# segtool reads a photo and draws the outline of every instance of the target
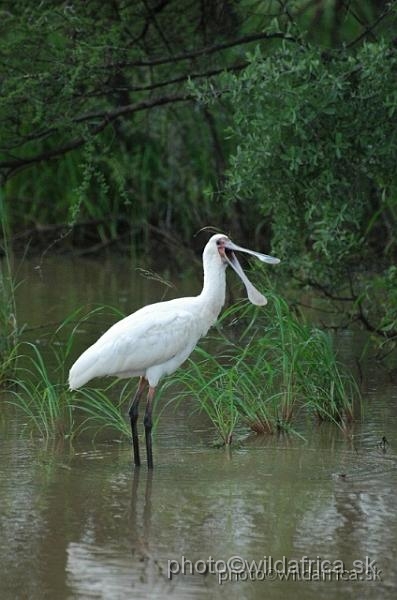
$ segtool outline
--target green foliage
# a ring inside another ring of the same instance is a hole
[[[150,23],[145,5],[101,6],[98,11],[82,3],[55,9],[52,3],[44,2],[37,6],[16,2],[1,14],[0,27],[3,43],[0,52],[3,85],[0,100],[1,127],[0,161],[6,184],[7,199],[12,209],[12,226],[17,229],[48,224],[65,225],[66,232],[76,223],[91,223],[102,243],[116,239],[130,229],[135,244],[150,233],[150,226],[178,231],[181,237],[190,237],[198,227],[214,218],[216,210],[202,196],[202,188],[215,187],[217,159],[211,157],[215,134],[208,116],[200,109],[192,111],[179,104],[152,112],[150,119],[140,112],[108,127],[108,116],[122,106],[136,105],[152,97],[151,91],[166,95],[178,92],[178,87],[166,83],[180,76],[184,82],[189,77],[182,63],[157,67],[153,82],[153,71],[134,66],[145,59],[149,62],[164,50],[163,43]],[[167,36],[173,33],[172,52],[184,51],[185,36],[195,36],[192,21],[201,18],[198,9],[192,5],[190,15],[179,11],[175,21],[175,8],[164,5],[155,20],[167,29]],[[17,169],[34,156],[44,156],[43,161],[33,162],[28,177]],[[187,197],[195,210],[185,211]],[[54,150],[62,159],[50,162]],[[98,128],[104,133],[100,137],[96,135]],[[182,41],[178,39],[179,31],[183,31]],[[220,204],[219,214],[226,215]],[[73,241],[81,241],[76,233]]]
[[[383,360],[383,363],[392,370],[395,368],[395,353],[397,346],[397,269],[395,265],[391,265],[382,272],[378,273],[374,272],[371,278],[362,276],[361,287],[361,295],[357,297],[354,307],[358,310],[359,316],[371,334],[371,339],[375,344],[378,350],[378,358]]]
[[[283,259],[285,273],[304,284],[314,284],[330,297],[350,297],[353,317],[371,330],[386,337],[388,348],[394,348],[397,337],[397,305],[393,291],[394,267],[397,257],[397,175],[395,167],[397,152],[397,97],[396,92],[397,52],[385,41],[364,44],[356,51],[327,51],[307,45],[299,52],[287,45],[268,56],[258,49],[249,56],[250,64],[242,73],[224,75],[222,87],[233,108],[233,120],[228,132],[237,147],[230,161],[225,188],[230,206],[257,206],[264,219],[270,222],[274,252]],[[213,95],[199,92],[200,101],[214,102]]]
[[[343,429],[347,427],[354,417],[354,402],[360,398],[360,392],[354,378],[346,372],[342,365],[337,361],[331,335],[327,332],[313,327],[310,331],[307,327],[302,329],[303,337],[306,333],[307,341],[303,343],[303,357],[304,365],[302,378],[300,382],[303,406],[316,416],[321,421],[327,420],[335,422]]]
[[[397,185],[395,158],[397,151],[397,98],[395,90],[395,73],[397,66],[397,55],[387,44],[366,44],[355,54],[325,54],[317,48],[307,48],[299,53],[287,47],[269,58],[258,51],[250,57],[250,66],[241,74],[228,76],[225,82],[235,112],[231,131],[237,146],[228,175],[228,191],[231,198],[241,196],[259,201],[262,213],[272,217],[273,244],[295,269],[309,268],[313,277],[327,278],[330,272],[343,272],[369,256],[371,249],[371,235],[388,212],[394,225]],[[394,254],[396,241],[394,233],[390,232],[388,254]]]
[[[303,6],[298,2],[216,0],[212,2],[189,3],[182,10],[171,2],[161,2],[154,7],[146,3],[80,3],[55,5],[47,0],[32,5],[20,0],[2,3],[0,26],[2,42],[0,53],[2,92],[0,96],[0,172],[5,181],[13,228],[31,227],[42,232],[44,224],[66,225],[59,237],[63,241],[77,222],[80,226],[71,241],[80,243],[95,234],[104,244],[130,232],[135,246],[153,230],[177,231],[184,242],[206,223],[248,231],[258,223],[258,209],[246,200],[232,218],[223,201],[218,203],[218,192],[223,186],[225,166],[234,141],[222,134],[234,110],[220,86],[222,70],[240,73],[235,77],[245,85],[253,73],[252,65],[246,72],[245,52],[260,44],[264,56],[276,71],[280,66],[281,89],[289,83],[276,56],[284,39],[305,72],[307,43],[316,43],[322,48],[355,44],[361,34],[371,39],[371,22],[376,20],[376,31],[392,36],[393,5],[379,6],[374,0],[342,2],[323,0]],[[183,99],[191,97],[190,83],[199,81],[218,100],[211,110],[199,103],[186,105]],[[304,156],[286,148],[283,160],[297,167]],[[315,79],[318,74],[325,93],[332,84],[320,75],[314,60],[309,71]],[[346,139],[335,139],[335,154],[343,152]],[[394,117],[394,94],[387,99],[389,116]],[[291,117],[295,91],[289,88]],[[261,97],[263,84],[253,81]],[[331,206],[328,212],[338,224]],[[278,113],[272,115],[277,129]],[[295,108],[299,121],[300,101]],[[316,218],[321,231],[321,214]],[[215,192],[213,198],[203,192]]]

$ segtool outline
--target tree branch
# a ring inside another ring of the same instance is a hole
[[[350,48],[355,45],[361,41],[370,34],[374,36],[373,31],[381,22],[387,16],[395,9],[396,0],[392,0],[389,4],[387,4],[385,9],[378,17],[373,23],[367,26],[365,24],[361,23],[365,30],[358,36],[353,40],[347,44],[346,48]],[[352,12],[350,8],[348,8],[351,14],[357,19],[357,16]]]
[[[351,296],[338,296],[329,291],[326,287],[315,281],[310,279],[303,281],[296,277],[294,278],[303,285],[309,285],[313,288],[319,291],[327,298],[333,301],[342,302],[350,302],[357,308],[357,313],[353,316],[352,321],[358,321],[370,332],[390,340],[397,337],[397,331],[395,330],[385,331],[384,329],[377,327],[371,323],[366,315],[365,315],[362,303],[357,295],[351,289]]]
[[[184,83],[190,80],[217,76],[222,73],[233,72],[242,70],[250,64],[247,60],[228,67],[222,67],[203,72],[182,75],[172,79],[155,82],[146,85],[126,87],[124,91],[133,92],[139,92],[150,91],[179,83]]]
[[[281,39],[295,43],[302,44],[302,42],[293,36],[282,32],[274,32],[270,33],[264,32],[260,32],[240,37],[236,39],[191,51],[175,55],[171,57],[161,57],[150,60],[140,60],[129,62],[110,63],[105,67],[110,68],[141,67],[150,67],[187,60],[215,53],[235,46],[247,44],[256,41],[264,40]]]
[[[193,94],[175,94],[141,101],[133,104],[125,105],[109,111],[104,110],[85,113],[73,119],[73,123],[81,123],[99,118],[103,120],[90,130],[90,135],[97,135],[111,122],[123,116],[144,110],[171,103],[192,100]],[[0,169],[9,170],[6,177],[7,178],[24,168],[32,164],[58,157],[83,145],[86,141],[84,137],[80,136],[58,148],[46,151],[32,157],[21,158],[13,157],[7,160],[0,161]],[[181,76],[170,80],[166,80],[144,86],[128,89],[135,92],[150,91],[178,83],[184,83],[189,80],[215,76],[221,73],[239,71],[247,67],[249,63],[245,61],[230,67],[215,69],[205,72]],[[28,141],[44,139],[56,133],[58,129],[54,127],[27,136],[20,145],[22,145]]]
[[[172,103],[189,101],[195,97],[191,94],[176,94],[166,96],[148,99],[143,100],[139,102],[123,106],[107,111],[100,111],[88,113],[76,118],[74,122],[79,123],[96,118],[101,118],[101,121],[90,129],[89,133],[92,137],[103,131],[112,122],[121,117],[152,108],[166,105]],[[31,157],[17,158],[0,162],[0,169],[8,170],[7,177],[11,177],[10,176],[32,164],[56,158],[80,147],[86,142],[86,136],[78,136],[60,147],[48,150]]]

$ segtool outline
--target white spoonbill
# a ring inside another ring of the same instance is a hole
[[[152,427],[152,402],[156,387],[163,376],[173,373],[189,356],[199,340],[215,322],[225,301],[226,278],[225,273],[227,265],[231,266],[243,281],[250,301],[256,305],[265,305],[268,301],[249,281],[233,251],[245,252],[266,263],[275,264],[280,263],[279,259],[237,246],[225,234],[217,234],[212,236],[204,248],[203,255],[204,282],[202,292],[197,296],[174,299],[145,306],[116,323],[79,357],[72,367],[69,374],[69,385],[72,390],[79,388],[95,377],[104,376],[115,376],[121,378],[140,376],[139,384],[129,410],[133,444],[134,462],[136,466],[140,466],[139,444],[137,426],[139,401],[147,384],[149,385],[144,422],[148,469],[153,467],[151,431]]]

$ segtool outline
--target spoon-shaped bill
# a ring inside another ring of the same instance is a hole
[[[248,298],[253,305],[263,306],[267,304],[267,300],[253,285],[249,280],[245,274],[241,266],[233,252],[229,258],[225,253],[225,257],[228,263],[240,277],[244,284],[247,292]]]
[[[240,251],[254,256],[263,262],[271,264],[276,264],[280,263],[280,259],[261,253],[241,247],[232,242],[229,239],[225,244],[226,248],[233,251]]]

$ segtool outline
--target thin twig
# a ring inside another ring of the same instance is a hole
[[[174,63],[195,58],[202,56],[207,56],[235,46],[242,45],[257,41],[266,40],[280,39],[302,45],[302,42],[292,35],[281,32],[259,32],[251,34],[232,40],[186,52],[170,57],[160,57],[149,60],[126,61],[114,63],[110,63],[106,65],[106,69],[133,67],[152,67],[165,64]]]
[[[392,0],[385,9],[371,25],[365,26],[365,30],[358,36],[356,38],[346,45],[347,49],[351,47],[358,43],[370,34],[373,35],[373,31],[381,22],[386,16],[390,14],[394,8],[397,0]],[[355,15],[350,9],[351,14]]]

